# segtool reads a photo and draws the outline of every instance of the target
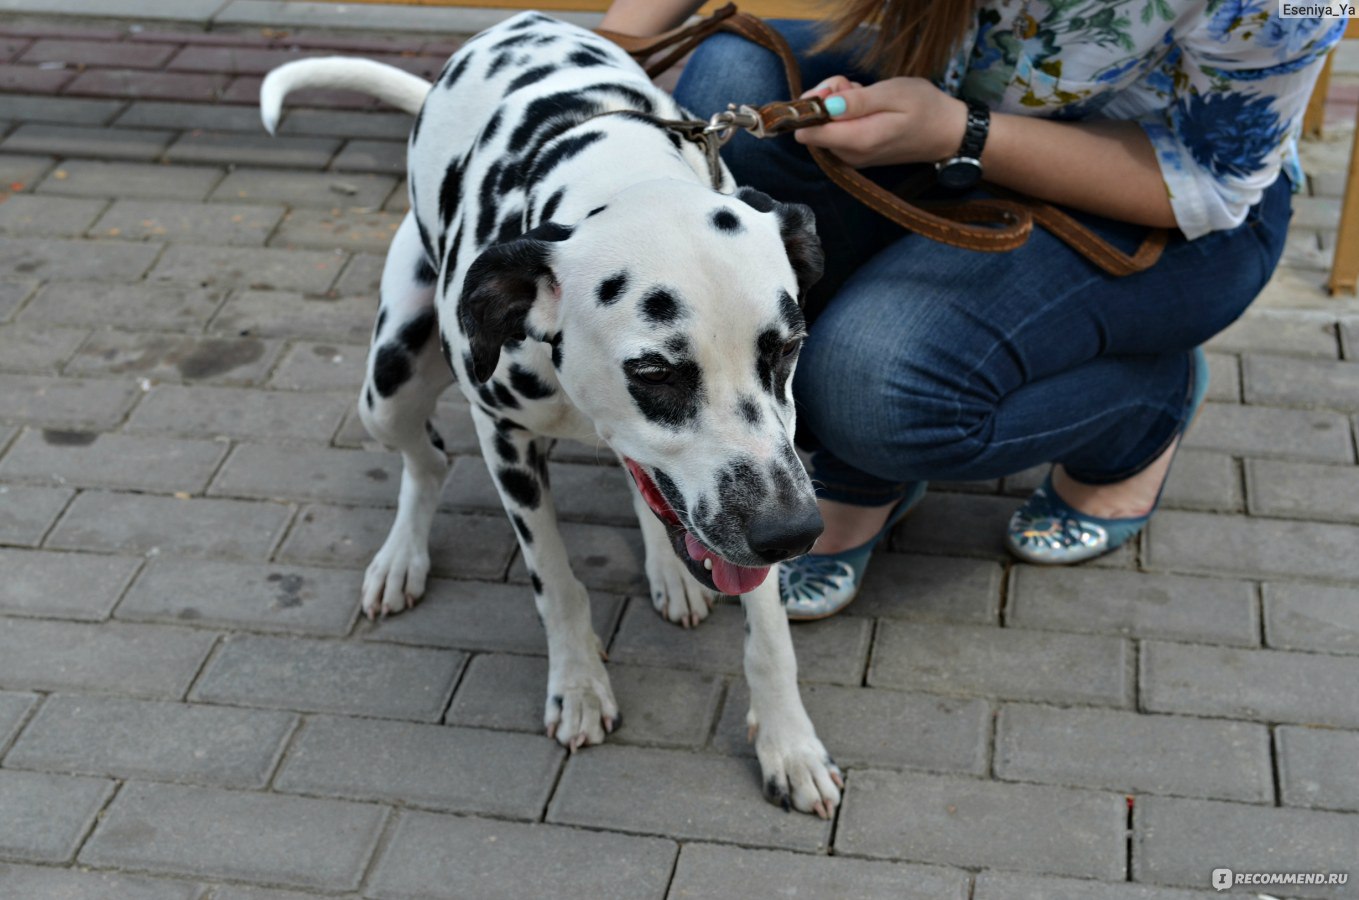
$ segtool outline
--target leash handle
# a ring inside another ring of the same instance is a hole
[[[986,183],[988,189],[1001,196],[994,199],[933,203],[921,207],[877,184],[824,148],[808,146],[810,154],[831,181],[876,212],[905,229],[945,245],[985,252],[1005,252],[1023,245],[1037,223],[1109,275],[1120,277],[1144,271],[1156,263],[1169,240],[1168,229],[1152,229],[1133,255],[1120,250],[1052,204]],[[652,78],[669,68],[711,34],[721,31],[736,34],[776,54],[783,66],[792,99],[756,107],[736,106],[714,117],[715,122],[725,115],[732,129],[740,127],[761,138],[770,137],[831,121],[819,98],[799,98],[803,87],[797,60],[783,36],[758,17],[738,11],[731,2],[702,21],[652,38],[640,38],[599,31],[643,64],[658,51],[670,48],[670,53],[646,66],[647,75]]]

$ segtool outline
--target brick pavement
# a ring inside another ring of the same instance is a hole
[[[454,394],[439,407],[440,430],[457,458],[434,530],[434,574],[418,609],[374,626],[356,615],[361,572],[389,526],[399,462],[368,439],[353,414],[383,248],[405,207],[401,150],[407,119],[350,94],[298,96],[273,141],[262,136],[252,104],[260,73],[290,57],[335,51],[367,53],[428,75],[452,47],[446,35],[354,35],[224,25],[262,15],[303,23],[320,12],[235,0],[207,31],[202,26],[27,18],[0,21],[0,790],[0,896],[34,898],[762,897],[1180,900],[1207,896],[1211,868],[1350,871],[1347,889],[1294,889],[1303,897],[1359,897],[1359,303],[1325,298],[1318,289],[1333,239],[1344,132],[1306,149],[1311,175],[1282,268],[1256,310],[1212,343],[1213,392],[1169,483],[1164,509],[1138,544],[1078,570],[1043,570],[1009,561],[998,540],[1009,511],[1042,473],[938,487],[875,562],[861,599],[841,617],[794,629],[807,706],[847,774],[846,802],[833,824],[785,814],[759,800],[756,767],[744,738],[739,613],[726,604],[693,633],[662,624],[649,607],[623,476],[587,447],[557,446],[552,462],[565,539],[593,599],[626,723],[609,745],[570,756],[538,733],[546,650],[514,543],[479,459],[466,408]],[[217,4],[144,4],[147,17],[209,18]],[[1349,62],[1336,83],[1336,119],[1354,112]]]

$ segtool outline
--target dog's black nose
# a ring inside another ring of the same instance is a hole
[[[762,559],[771,564],[807,553],[823,529],[823,523],[815,503],[809,503],[792,510],[782,509],[758,516],[750,522],[747,534],[748,543],[752,551]]]

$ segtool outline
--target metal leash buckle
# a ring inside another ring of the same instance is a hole
[[[745,130],[757,137],[764,137],[763,121],[755,109],[747,105],[728,104],[727,110],[712,114],[703,135],[716,134],[718,146],[724,146],[738,130]]]

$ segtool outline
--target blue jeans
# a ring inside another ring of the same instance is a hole
[[[789,137],[760,141],[741,133],[723,151],[738,182],[813,208],[827,257],[826,275],[809,303],[812,325],[793,380],[799,415],[799,442],[812,449],[813,475],[820,497],[860,505],[890,504],[918,480],[989,480],[1047,462],[1059,462],[1079,481],[1095,484],[1122,481],[1155,460],[1184,426],[1192,377],[1192,350],[1237,319],[1264,286],[1278,261],[1291,214],[1289,181],[1280,176],[1241,226],[1188,241],[1174,231],[1161,260],[1146,272],[1120,278],[1109,276],[1040,228],[1020,250],[989,254],[952,248],[906,232],[861,205],[828,181],[802,147]],[[735,36],[721,35],[706,41],[685,68],[675,94],[686,107],[705,118],[731,101],[757,104],[787,97],[787,85],[775,56]],[[872,82],[844,53],[807,54],[815,36],[806,23],[777,23],[800,58],[806,87],[834,74]],[[1088,215],[1077,216],[1103,237],[1128,251],[1140,244],[1146,229]],[[902,174],[887,166],[865,173],[888,185]]]

